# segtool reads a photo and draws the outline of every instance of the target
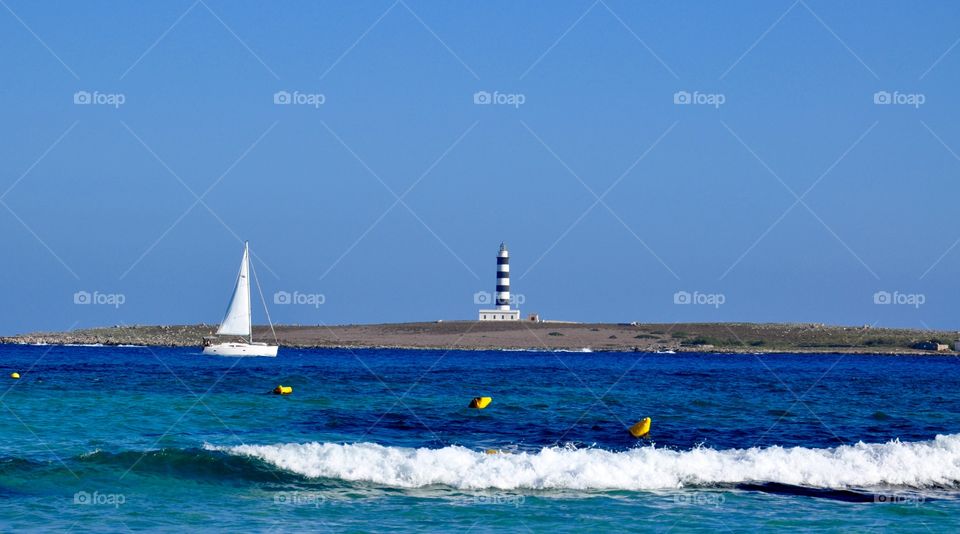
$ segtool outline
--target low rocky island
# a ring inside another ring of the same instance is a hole
[[[670,324],[612,323],[593,324],[582,323],[443,321],[442,322],[323,326],[282,325],[274,327],[280,346],[302,348],[371,348],[375,347],[482,350],[520,350],[673,351],[749,353],[755,352],[904,354],[909,353],[939,353],[955,355],[953,343],[957,338],[958,332],[826,325],[820,324],[689,323]],[[33,333],[0,337],[0,344],[82,344],[172,346],[199,346],[203,337],[213,335],[216,325],[147,326],[136,325],[84,329],[55,333]],[[254,327],[254,340],[274,341],[269,327]]]

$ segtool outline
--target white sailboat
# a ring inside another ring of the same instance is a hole
[[[225,316],[216,332],[217,336],[235,336],[248,337],[248,340],[219,342],[214,338],[204,338],[203,349],[203,354],[225,356],[256,356],[277,357],[278,346],[253,341],[251,316],[249,244],[245,242],[242,261],[232,297]],[[267,312],[267,318],[273,332],[272,323]],[[264,308],[266,312],[266,304],[264,300]],[[261,301],[263,296],[261,290]]]

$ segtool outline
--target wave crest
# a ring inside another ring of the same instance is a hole
[[[344,444],[318,443],[206,447],[235,455],[259,459],[282,469],[311,478],[328,478],[406,488],[442,485],[460,489],[503,489],[648,490],[761,482],[825,488],[874,487],[890,486],[915,488],[956,487],[960,481],[960,434],[935,437],[932,441],[903,443],[898,440],[880,444],[859,443],[832,448],[779,447],[719,450],[705,448],[677,451],[650,446],[619,452],[591,449],[546,448],[534,453],[486,454],[458,446],[450,446],[439,449],[389,447],[371,443]]]

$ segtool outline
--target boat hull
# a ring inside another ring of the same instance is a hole
[[[203,354],[220,356],[241,357],[277,357],[278,346],[259,343],[245,343],[233,342],[231,343],[219,343],[210,345],[203,347]]]

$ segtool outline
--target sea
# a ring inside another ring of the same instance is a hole
[[[757,531],[960,532],[960,359],[953,356],[805,354],[699,354],[361,349],[280,350],[278,358],[229,358],[205,356],[190,348],[0,345],[0,531],[139,532],[319,532],[753,532]],[[646,416],[652,419],[651,434],[638,440],[626,429]],[[469,409],[472,397],[492,397],[486,409]],[[277,385],[292,386],[291,395],[272,394]]]

